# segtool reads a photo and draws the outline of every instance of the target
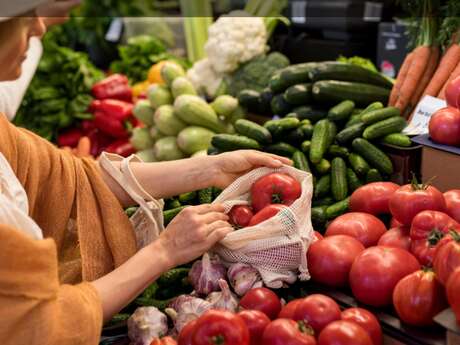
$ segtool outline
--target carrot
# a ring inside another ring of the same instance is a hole
[[[411,100],[412,96],[415,92],[418,84],[422,78],[424,72],[427,67],[430,57],[431,50],[429,46],[425,45],[419,45],[414,51],[414,56],[413,61],[409,69],[407,76],[404,81],[399,93],[397,102],[395,106],[401,110],[403,114],[407,106]]]
[[[447,50],[441,60],[437,69],[430,82],[423,93],[422,97],[428,95],[436,97],[439,93],[446,82],[449,78],[451,74],[458,64],[460,60],[460,45],[456,44],[452,44]]]
[[[414,56],[413,52],[410,52],[406,57],[398,73],[395,83],[391,92],[388,106],[394,106],[396,103],[400,89],[406,77],[413,60],[413,56]]]
[[[442,88],[438,95],[438,98],[445,100],[446,99],[445,92],[446,88],[451,81],[459,76],[460,76],[460,63],[459,63],[450,76]]]

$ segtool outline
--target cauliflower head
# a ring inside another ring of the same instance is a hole
[[[187,77],[191,82],[195,88],[197,90],[206,92],[209,95],[214,95],[217,90],[222,82],[223,78],[223,74],[217,73],[214,69],[208,58],[206,58],[196,62],[191,69],[187,70]]]

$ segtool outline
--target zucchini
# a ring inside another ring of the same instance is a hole
[[[364,131],[366,127],[364,123],[358,123],[351,126],[345,128],[337,134],[335,140],[336,138],[337,142],[343,145],[348,143],[355,139],[356,138],[360,137]]]
[[[271,90],[276,93],[282,92],[293,85],[309,82],[309,73],[316,64],[317,63],[301,63],[303,64],[292,65],[285,68],[281,70],[272,77],[269,83]]]
[[[350,192],[354,192],[357,189],[362,186],[362,184],[360,180],[356,174],[351,168],[347,168],[347,181]]]
[[[379,101],[383,103],[387,102],[390,94],[390,90],[377,86],[368,84],[342,81],[328,80],[315,82],[312,91],[314,99],[318,102],[328,104],[338,103],[345,100],[350,100],[354,101],[356,105],[366,105],[374,101]]]
[[[374,85],[390,89],[393,87],[393,83],[378,72],[373,71],[358,65],[336,62],[329,62],[327,63],[319,64],[311,70],[309,76],[312,81],[329,80],[334,79],[352,82],[360,82]]]
[[[317,229],[322,227],[326,224],[327,220],[327,210],[328,206],[318,206],[316,207],[312,207],[311,210],[311,219],[313,227]]]
[[[189,192],[181,194],[180,194],[178,198],[180,203],[183,205],[190,205],[194,204],[197,197],[197,194],[194,190],[193,192]]]
[[[309,106],[302,106],[293,109],[291,114],[294,114],[290,116],[292,116],[296,117],[300,120],[302,120],[307,119],[311,121],[311,123],[315,123],[318,121],[327,117],[328,113],[326,110],[317,108],[313,108]]]
[[[349,210],[349,207],[350,197],[349,197],[327,207],[326,212],[326,216],[327,220],[330,220],[335,218],[345,213]]]
[[[329,110],[328,117],[331,121],[340,121],[347,120],[351,115],[355,107],[355,106],[354,102],[349,100],[345,100],[332,108]]]
[[[300,123],[299,119],[291,117],[287,118],[286,118],[275,120],[270,120],[265,123],[264,126],[272,135],[273,136],[278,136],[282,133],[296,128],[299,127]]]
[[[345,159],[348,158],[349,154],[350,154],[348,149],[345,147],[337,145],[334,144],[329,147],[328,152],[327,152],[329,156],[334,157],[340,157]]]
[[[261,100],[260,97],[260,93],[254,90],[241,90],[238,95],[238,99],[239,105],[243,106],[243,107],[252,112],[258,112],[260,105]]]
[[[313,201],[312,204],[313,207],[324,206],[328,206],[334,203],[336,201],[331,197],[323,197],[325,198],[318,199]]]
[[[327,160],[323,158],[322,158],[320,162],[317,164],[315,164],[315,169],[319,175],[323,175],[328,174],[331,169],[331,163]]]
[[[255,140],[260,143],[265,145],[272,143],[272,136],[270,132],[264,127],[254,122],[245,119],[241,119],[236,121],[234,125],[236,131],[239,134]]]
[[[363,137],[368,140],[371,140],[385,136],[390,134],[399,133],[405,128],[407,124],[405,119],[399,116],[395,116],[375,123],[366,128],[363,133]]]
[[[311,146],[311,141],[309,140],[304,141],[301,145],[301,151],[305,153],[306,155],[309,151]]]
[[[309,154],[310,161],[315,164],[320,162],[332,141],[330,137],[333,131],[333,127],[332,122],[326,119],[318,121],[314,127]]]
[[[176,216],[184,209],[190,206],[182,206],[174,209],[168,210],[163,212],[164,221],[164,225],[167,226],[174,218]]]
[[[307,104],[311,101],[312,97],[311,93],[312,89],[312,84],[308,83],[304,84],[299,84],[291,86],[285,91],[283,95],[286,102],[294,106],[299,105]]]
[[[366,183],[378,182],[383,180],[383,178],[381,174],[380,174],[378,170],[373,168],[369,170],[366,176]]]
[[[198,198],[199,204],[208,204],[212,203],[213,199],[213,192],[212,187],[209,187],[198,191]]]
[[[402,147],[410,147],[412,143],[411,144],[411,140],[407,135],[400,133],[394,133],[392,134],[387,135],[382,139],[382,143]]]
[[[331,178],[330,174],[321,177],[317,182],[314,189],[314,197],[315,199],[320,198],[325,196],[330,192],[331,184]]]
[[[286,157],[291,158],[297,150],[296,148],[291,145],[287,143],[282,142],[278,142],[280,143],[270,145],[270,146],[266,147],[266,151],[270,153]]]
[[[331,189],[332,195],[336,201],[340,201],[346,198],[348,194],[347,175],[347,169],[345,161],[341,157],[337,157],[332,160],[331,165]]]
[[[284,100],[283,94],[279,94],[274,96],[273,97],[270,104],[271,106],[271,110],[274,115],[283,116],[289,113],[291,109],[291,105]]]
[[[367,125],[369,125],[386,119],[392,117],[397,116],[401,116],[400,110],[398,108],[394,107],[386,107],[388,108],[379,109],[363,114],[361,120]]]
[[[387,155],[381,150],[366,140],[361,138],[356,138],[352,144],[353,150],[360,154],[365,159],[374,167],[382,173],[390,175],[393,173],[393,165],[391,161]]]
[[[245,136],[234,135],[230,134],[218,134],[213,136],[211,144],[218,149],[223,152],[228,151],[232,151],[242,149],[252,149],[257,150],[261,148],[258,142]]]
[[[369,164],[368,164],[364,158],[359,155],[355,153],[351,153],[348,158],[350,164],[353,170],[358,176],[365,177],[370,168]]]
[[[294,165],[294,167],[298,169],[303,171],[310,172],[310,168],[308,162],[308,161],[304,153],[300,151],[296,151],[293,155],[292,158]]]

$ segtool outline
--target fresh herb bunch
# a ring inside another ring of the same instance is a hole
[[[441,8],[441,11],[443,18],[440,28],[438,41],[443,47],[447,47],[451,44],[458,42],[460,38],[458,33],[460,30],[460,2],[457,0],[447,0]],[[456,39],[457,42],[455,42],[455,37]]]

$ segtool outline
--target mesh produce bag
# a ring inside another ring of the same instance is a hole
[[[213,249],[221,258],[227,264],[239,262],[249,264],[258,270],[266,286],[273,288],[281,288],[285,282],[291,284],[295,282],[299,271],[301,280],[306,280],[310,278],[308,272],[306,254],[307,248],[313,240],[313,230],[311,222],[312,175],[288,166],[284,166],[278,169],[262,168],[254,170],[238,179],[223,191],[214,202],[223,204],[227,213],[236,205],[246,205],[250,203],[250,190],[252,185],[261,177],[274,172],[289,174],[301,183],[302,191],[301,196],[288,208],[284,209],[273,217],[252,227],[248,227],[232,232],[216,245]]]

